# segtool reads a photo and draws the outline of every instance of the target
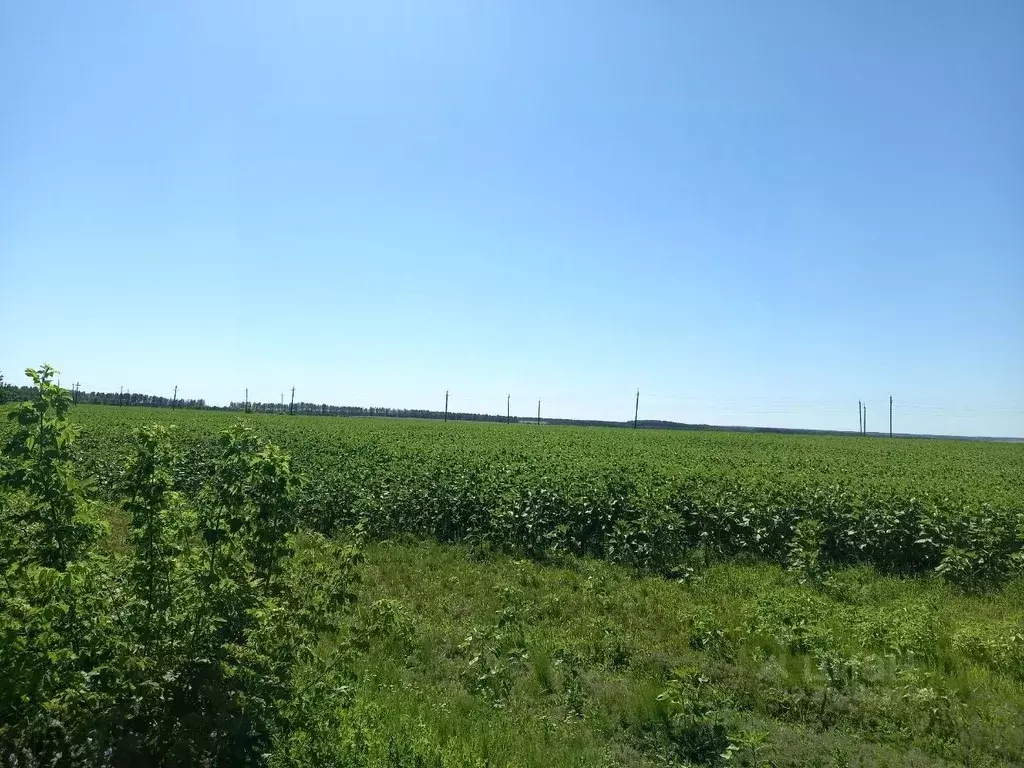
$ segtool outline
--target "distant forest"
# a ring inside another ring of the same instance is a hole
[[[472,421],[526,423],[536,423],[536,418],[460,412],[447,412],[435,410],[382,407],[341,406],[323,403],[295,402],[293,408],[289,403],[232,401],[228,406],[211,406],[203,399],[175,399],[162,396],[128,392],[115,392],[77,391],[71,390],[75,404],[91,404],[196,409],[261,413],[329,416],[446,419],[456,421]],[[0,402],[18,402],[33,399],[37,393],[34,387],[6,385],[0,375]],[[616,422],[592,420],[540,419],[542,424],[561,424],[607,426],[632,426],[633,422]]]
[[[379,407],[342,406],[304,402],[294,403],[293,411],[289,404],[236,401],[226,406],[210,406],[202,399],[174,399],[162,396],[126,392],[122,393],[71,391],[76,404],[93,404],[247,412],[288,415],[291,411],[296,415],[438,419],[457,421],[504,422],[527,424],[538,424],[536,418],[486,414],[438,411],[434,410]],[[541,418],[539,423],[547,425],[596,426],[626,428],[684,430],[699,430],[788,434],[851,434],[851,431],[747,426],[696,424],[659,420],[618,421],[575,419]],[[0,372],[0,403],[25,401],[36,398],[37,390],[32,387],[8,385]],[[1020,438],[965,437],[960,436],[896,433],[894,437],[934,437],[942,439],[962,439],[978,441],[1023,442]],[[868,435],[883,435],[870,431]]]
[[[265,413],[305,415],[445,419],[445,412],[417,409],[404,409],[380,407],[340,406],[303,402],[295,403],[293,409],[287,404],[237,401],[225,406],[209,406],[204,399],[170,398],[163,396],[129,392],[71,391],[75,404],[90,404],[195,409]],[[29,401],[37,396],[37,391],[34,387],[8,385],[0,374],[0,403]],[[486,421],[505,422],[507,416],[454,412],[449,412],[446,417],[450,420]],[[511,417],[513,423],[521,420],[516,417]]]
[[[381,417],[441,419],[445,418],[445,412],[421,409],[406,409],[383,407],[340,406],[305,402],[295,402],[293,414],[300,415],[343,416],[358,417]],[[248,402],[249,412],[289,414],[291,406],[287,403],[276,403]],[[496,415],[450,412],[447,415],[448,420],[487,421],[503,422],[508,420],[505,415]],[[246,403],[243,401],[237,401],[219,410],[246,411]],[[518,422],[523,420],[513,416],[510,421]]]
[[[204,399],[177,399],[172,402],[172,398],[130,392],[116,393],[70,390],[75,404],[92,404],[161,407],[171,407],[197,409],[208,409]],[[0,403],[11,402],[21,402],[35,398],[38,393],[35,387],[8,385],[0,380]]]
[[[322,403],[296,402],[292,408],[289,403],[232,401],[228,406],[210,406],[202,399],[174,399],[162,396],[128,392],[114,392],[72,391],[75,404],[91,404],[195,409],[260,413],[328,416],[445,419],[456,421],[504,422],[534,424],[538,422],[535,418],[490,414],[447,412],[435,410],[382,407],[341,406]],[[0,403],[33,400],[37,392],[33,387],[6,385],[0,376]],[[559,425],[633,427],[633,421],[616,422],[610,421],[541,418],[540,424]],[[640,420],[638,427],[677,428],[692,428],[673,422]]]

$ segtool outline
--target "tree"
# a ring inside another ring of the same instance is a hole
[[[89,484],[76,477],[71,452],[77,433],[68,420],[70,394],[53,384],[54,369],[46,365],[26,371],[39,395],[10,414],[18,426],[5,447],[0,486],[0,764],[82,766],[179,765],[298,765],[334,746],[351,693],[347,643],[323,646],[324,633],[337,631],[351,607],[359,547],[299,531],[294,498],[300,483],[286,455],[242,424],[223,433],[213,474],[194,510],[174,491],[172,467],[177,462],[168,430],[152,426],[136,432],[134,449],[121,474],[122,508],[131,516],[127,550],[109,555],[98,544],[103,528],[90,517]]]

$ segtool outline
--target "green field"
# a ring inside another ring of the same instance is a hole
[[[284,449],[305,478],[295,508],[302,528],[345,539],[357,528],[365,538],[355,612],[331,642],[351,642],[352,700],[336,726],[337,759],[353,765],[891,765],[1024,765],[1024,445],[956,441],[658,431],[368,419],[249,416],[253,429]],[[135,427],[173,423],[174,482],[189,504],[203,505],[200,489],[215,473],[218,433],[238,421],[238,414],[79,405],[70,415],[82,432],[73,449],[77,470],[97,481],[92,492],[111,524],[105,547],[117,553],[130,537],[119,493]]]
[[[249,416],[249,422],[292,455],[296,468],[308,476],[302,509],[306,524],[327,533],[362,520],[376,539],[401,532],[512,549],[537,557],[565,554],[592,556],[671,575],[709,559],[747,557],[788,564],[798,523],[812,521],[805,533],[819,540],[820,557],[834,564],[869,564],[890,573],[930,573],[939,567],[948,578],[971,588],[997,586],[1019,565],[1024,494],[1024,445],[959,441],[638,430],[313,417]],[[82,466],[109,485],[127,453],[131,429],[146,423],[173,424],[183,458],[175,473],[179,489],[197,489],[216,451],[216,434],[238,419],[238,414],[85,406],[74,411],[84,430],[80,444]]]

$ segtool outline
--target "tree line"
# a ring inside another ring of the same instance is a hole
[[[174,399],[166,397],[141,393],[118,392],[74,391],[68,390],[74,404],[89,404],[179,408],[204,409],[208,407],[203,399]],[[4,385],[0,387],[0,403],[33,401],[39,393],[35,387]]]
[[[164,396],[126,392],[70,391],[73,404],[88,404],[197,409],[278,414],[361,417],[379,417],[429,419],[445,419],[455,421],[501,422],[534,424],[536,420],[532,417],[525,417],[450,411],[383,407],[342,406],[301,401],[293,404],[277,402],[232,401],[226,406],[208,405],[204,399],[169,398]],[[19,386],[5,383],[3,373],[0,371],[0,403],[29,401],[38,397],[38,388],[33,386]],[[541,423],[551,425],[630,427],[633,421],[618,422],[603,420],[541,418]],[[673,429],[686,428],[691,426],[669,422],[641,421],[638,426]]]
[[[445,411],[381,407],[337,406],[324,403],[298,402],[293,405],[285,403],[233,401],[226,406],[210,406],[203,398],[193,399],[176,398],[135,392],[69,391],[73,404],[88,404],[220,410],[265,413],[336,416],[446,419]],[[0,403],[32,401],[38,397],[39,391],[36,386],[19,386],[6,383],[0,371]],[[459,412],[449,412],[446,417],[450,420],[503,422],[508,420],[507,416]],[[510,421],[519,422],[520,418],[512,416]]]
[[[361,417],[383,417],[488,422],[535,423],[535,418],[501,415],[436,410],[383,407],[342,406],[301,401],[293,404],[277,402],[232,401],[226,406],[209,406],[203,398],[187,399],[128,392],[70,391],[73,404],[87,404],[198,409],[279,414]],[[5,383],[3,375],[0,371],[0,403],[30,401],[38,396],[38,388],[31,386],[18,386]],[[619,422],[600,420],[542,418],[540,422],[550,425],[601,426],[623,427],[632,426],[633,421]],[[670,422],[651,422],[641,421],[639,426],[665,428],[685,428],[689,426]]]
[[[410,409],[383,407],[339,406],[322,403],[298,402],[293,404],[269,402],[251,402],[237,401],[220,410],[243,411],[284,414],[293,413],[303,415],[344,416],[359,417],[385,417],[435,419],[445,419],[445,412],[425,409]],[[509,420],[506,416],[502,415],[455,412],[447,412],[447,420],[504,422]],[[520,422],[521,418],[513,416],[511,422]]]

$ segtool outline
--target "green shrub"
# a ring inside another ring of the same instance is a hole
[[[101,528],[91,517],[86,484],[75,474],[71,454],[76,432],[67,422],[68,394],[52,384],[53,368],[27,371],[40,395],[11,414],[18,425],[5,450],[0,519],[0,680],[0,757],[4,762],[64,765],[258,765],[276,751],[286,755],[339,716],[351,699],[348,646],[341,636],[360,550],[310,534],[298,537],[295,497],[299,482],[286,455],[240,424],[221,434],[220,453],[195,511],[173,490],[173,456],[166,428],[141,428],[118,484],[130,522],[127,551],[106,556],[97,545]]]

